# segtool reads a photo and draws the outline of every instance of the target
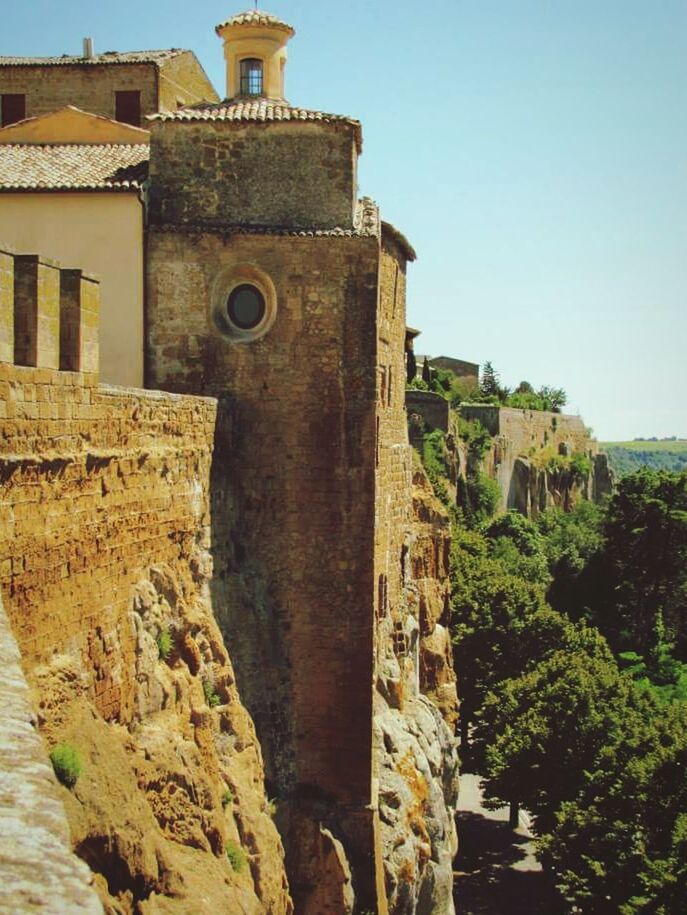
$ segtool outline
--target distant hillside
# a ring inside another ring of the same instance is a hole
[[[623,442],[606,442],[600,443],[601,448],[608,453],[610,464],[617,476],[622,476],[646,466],[652,469],[678,471],[687,469],[687,439],[664,439],[653,441],[638,440]]]

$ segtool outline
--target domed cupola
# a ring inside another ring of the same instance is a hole
[[[231,100],[262,98],[284,102],[284,73],[287,56],[286,43],[296,33],[292,27],[271,14],[255,9],[234,16],[216,27],[216,33],[223,39],[226,64],[226,96]]]

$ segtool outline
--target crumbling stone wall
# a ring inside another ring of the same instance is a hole
[[[346,122],[282,121],[276,134],[270,123],[209,121],[152,121],[150,213],[152,223],[196,226],[221,225],[301,228],[310,230],[352,227],[357,188],[355,128]]]

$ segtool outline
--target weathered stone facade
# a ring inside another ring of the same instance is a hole
[[[76,58],[36,60],[34,64],[27,58],[0,58],[0,93],[25,95],[25,114],[27,118],[45,114],[68,105],[110,118],[116,117],[116,91],[139,91],[141,118],[162,111],[174,111],[181,105],[195,104],[203,100],[217,101],[217,94],[191,51],[172,52],[163,52],[159,59],[143,60],[120,58],[116,53],[99,55],[89,60]]]

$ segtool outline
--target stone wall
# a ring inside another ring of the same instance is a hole
[[[151,121],[150,218],[153,224],[274,226],[309,229],[351,228],[357,192],[355,129],[345,122],[326,123],[310,121],[247,124],[240,121]]]
[[[376,686],[374,732],[379,815],[386,900],[391,914],[406,915],[420,911],[452,913],[452,859],[457,849],[453,813],[457,795],[457,758],[452,732],[457,713],[455,678],[446,629],[448,523],[428,490],[424,497],[415,482],[414,458],[408,441],[405,402],[405,256],[392,239],[383,236],[379,274],[378,351],[375,553],[376,598],[375,657]],[[430,694],[437,704],[430,702],[424,694]]]
[[[440,395],[429,391],[414,390],[408,389],[405,395],[406,407],[408,415],[416,414],[420,416],[430,430],[438,428],[445,432],[449,431],[450,406],[448,401]]]
[[[252,723],[240,701],[233,670],[212,611],[209,488],[217,407],[213,399],[97,386],[97,375],[1,362],[0,367],[0,509],[0,587],[28,677],[41,731],[49,747],[65,740],[81,751],[85,771],[73,791],[61,788],[75,849],[96,874],[96,887],[109,910],[132,914],[144,900],[164,899],[165,912],[198,910],[200,899],[208,911],[268,912],[283,915],[292,911],[283,864],[283,850],[267,804],[260,753]],[[52,311],[53,297],[39,294],[30,312]],[[23,310],[22,300],[15,298],[15,316]]]
[[[25,94],[26,98],[26,118],[40,116],[67,105],[71,105],[92,113],[115,118],[115,91],[140,91],[142,117],[158,111],[158,92],[156,67],[152,64],[103,65],[89,64],[61,64],[56,66],[26,65],[0,68],[0,92]]]
[[[541,411],[527,410],[486,405],[467,405],[460,406],[460,413],[466,419],[479,421],[493,437],[501,436],[508,439],[517,454],[528,454],[531,449],[539,450],[549,444],[557,449],[560,444],[569,444],[573,451],[587,452],[590,448],[596,449],[596,442],[591,440],[581,416]]]
[[[26,97],[26,118],[45,114],[68,105],[113,119],[116,113],[115,92],[120,91],[140,91],[142,127],[147,127],[144,118],[161,110],[174,111],[181,105],[194,104],[204,99],[214,101],[219,98],[194,55],[189,51],[164,60],[159,68],[155,63],[97,63],[44,65],[0,66],[0,93],[23,93]]]
[[[209,392],[220,399],[218,427],[212,474],[213,603],[237,670],[239,687],[255,721],[265,755],[269,792],[279,799],[283,833],[287,838],[291,883],[298,906],[315,905],[312,854],[299,840],[320,822],[351,855],[359,890],[374,895],[374,835],[371,802],[374,580],[376,331],[378,240],[373,238],[304,238],[151,231],[149,238],[149,328],[151,383],[168,390]],[[272,328],[260,339],[240,344],[224,337],[212,319],[212,289],[225,272],[245,263],[269,277],[276,291],[276,315]],[[402,378],[399,374],[397,397],[402,399]]]

